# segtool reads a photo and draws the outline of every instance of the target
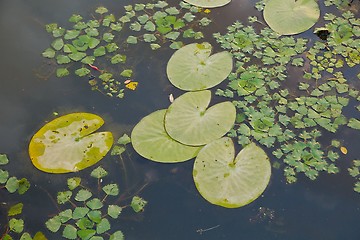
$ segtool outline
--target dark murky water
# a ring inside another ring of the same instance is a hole
[[[119,134],[128,133],[141,118],[152,111],[168,107],[168,94],[179,92],[170,87],[165,75],[165,65],[173,50],[160,54],[145,50],[137,57],[136,68],[137,78],[144,86],[122,100],[111,99],[89,89],[86,80],[74,76],[58,79],[53,75],[47,80],[39,79],[36,74],[48,69],[40,53],[49,46],[51,39],[43,26],[51,21],[64,25],[71,14],[76,13],[86,16],[100,5],[104,5],[114,13],[123,12],[122,6],[135,2],[127,0],[118,1],[74,0],[51,1],[47,0],[0,0],[0,134],[0,152],[7,154],[11,162],[9,171],[19,177],[27,177],[33,185],[32,189],[20,199],[25,203],[25,220],[28,231],[34,233],[40,229],[51,239],[61,239],[50,235],[43,225],[49,215],[56,213],[56,209],[47,194],[54,196],[57,191],[65,189],[64,179],[76,174],[52,175],[40,172],[33,167],[27,154],[27,145],[31,137],[46,120],[52,119],[52,112],[67,113],[78,111],[89,111],[104,117],[106,125],[102,128]],[[333,176],[322,174],[315,182],[300,177],[298,183],[291,185],[285,184],[281,170],[274,170],[270,183],[263,196],[251,204],[239,209],[226,209],[209,204],[196,191],[191,175],[192,161],[174,165],[167,165],[149,162],[132,152],[131,158],[125,157],[127,169],[125,178],[124,168],[120,163],[119,159],[108,156],[100,163],[107,169],[111,169],[114,181],[120,182],[121,189],[132,186],[139,188],[145,183],[149,183],[140,195],[150,202],[139,219],[126,215],[113,229],[120,228],[125,234],[127,240],[178,240],[182,239],[195,240],[271,239],[312,240],[360,239],[360,198],[352,189],[353,180],[347,174],[346,169],[350,163],[341,164],[342,172]],[[215,22],[210,32],[220,31],[237,19],[243,21],[251,14],[259,14],[252,8],[256,1],[234,0],[231,4],[218,11],[212,11]],[[345,130],[339,134],[350,151],[344,161],[349,161],[359,157],[358,142],[359,136]],[[258,214],[260,206],[274,211],[274,219],[261,219]],[[12,196],[8,197],[0,195],[0,201],[13,201]],[[91,170],[84,170],[78,175],[87,176]],[[1,210],[1,219],[6,217]]]

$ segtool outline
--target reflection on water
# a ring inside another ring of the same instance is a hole
[[[57,22],[64,25],[71,14],[78,13],[86,16],[102,3],[114,13],[122,12],[122,6],[134,2],[130,1],[66,0],[57,1],[37,0],[28,1],[18,0],[1,0],[0,5],[0,44],[1,48],[0,69],[0,152],[7,153],[12,162],[8,169],[15,175],[28,178],[33,184],[31,191],[20,199],[25,203],[26,220],[32,233],[40,229],[49,235],[43,224],[50,215],[56,213],[56,208],[48,195],[55,196],[57,191],[65,188],[64,179],[74,176],[89,176],[89,169],[77,174],[53,175],[40,172],[32,166],[26,152],[29,139],[46,121],[52,119],[54,110],[62,114],[77,111],[89,111],[104,117],[106,123],[102,129],[110,130],[118,137],[125,133],[129,134],[132,128],[142,117],[155,110],[165,108],[169,105],[168,95],[172,94],[176,97],[182,94],[168,83],[165,73],[166,62],[172,54],[173,50],[165,50],[155,53],[139,45],[133,53],[136,75],[140,82],[139,89],[122,101],[108,98],[97,92],[91,92],[86,81],[74,76],[61,79],[51,76],[46,80],[36,77],[36,73],[51,73],[40,54],[52,41],[44,29],[44,23]],[[130,214],[123,217],[113,229],[119,228],[123,230],[128,240],[144,240],[187,239],[191,240],[272,239],[312,240],[325,239],[358,239],[360,235],[358,225],[360,204],[358,195],[351,190],[351,181],[345,173],[329,177],[320,176],[319,181],[313,182],[307,179],[300,179],[295,185],[285,185],[281,170],[275,170],[269,186],[261,198],[249,205],[239,209],[226,209],[211,205],[198,194],[192,180],[192,161],[174,165],[169,165],[150,162],[142,158],[129,148],[122,158],[107,156],[100,164],[111,173],[115,181],[120,183],[120,190],[133,193],[141,190],[141,194],[149,203],[141,218],[132,218]],[[210,16],[214,18],[214,23],[206,36],[211,37],[211,32],[224,31],[224,27],[236,20],[244,21],[251,14],[260,15],[253,7],[255,0],[234,0],[231,4],[223,8],[212,12]],[[266,219],[253,222],[248,220],[259,216],[259,209],[266,209]],[[349,149],[356,149],[357,141],[345,140]],[[344,162],[357,157],[360,152],[350,152]],[[7,197],[0,194],[0,202],[7,201]],[[1,215],[3,224],[4,212],[1,208]],[[345,138],[353,138],[344,132]],[[275,214],[272,219],[270,213]]]

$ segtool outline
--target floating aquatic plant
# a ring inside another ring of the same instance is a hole
[[[316,139],[322,135],[316,128],[320,127],[325,130],[334,133],[342,126],[346,125],[352,128],[357,128],[359,120],[354,118],[348,119],[343,113],[343,109],[348,106],[351,97],[359,100],[359,92],[351,87],[343,75],[342,70],[346,62],[348,67],[359,66],[356,57],[348,53],[357,53],[354,47],[358,45],[357,37],[358,21],[350,12],[345,12],[342,17],[335,18],[327,14],[323,17],[330,22],[326,28],[331,30],[326,44],[321,41],[315,42],[312,47],[308,48],[306,39],[291,37],[281,37],[277,33],[266,27],[257,32],[252,25],[257,22],[256,16],[248,18],[250,24],[246,26],[238,21],[228,27],[228,31],[225,35],[213,34],[217,41],[236,58],[236,69],[228,77],[229,83],[226,89],[218,89],[216,94],[233,99],[237,110],[237,116],[235,125],[228,135],[237,138],[239,144],[244,146],[255,140],[264,146],[277,148],[272,154],[285,162],[284,173],[288,182],[294,182],[298,173],[302,172],[311,179],[315,179],[321,170],[330,173],[336,173],[340,170],[336,166],[339,148],[325,150]],[[298,90],[282,88],[284,81],[288,79],[287,68],[302,68],[305,73],[303,80],[299,79]],[[262,67],[256,64],[260,59]],[[260,11],[264,5],[258,4]]]
[[[106,170],[99,166],[91,172],[90,176],[98,180],[98,192],[86,188],[81,178],[75,177],[67,179],[68,190],[58,192],[57,197],[57,202],[59,205],[68,206],[68,208],[62,210],[57,214],[46,221],[45,225],[49,231],[55,233],[59,232],[66,239],[104,239],[105,235],[108,239],[117,240],[124,240],[124,234],[119,230],[114,231],[111,226],[114,220],[118,219],[120,214],[127,206],[121,206],[117,204],[120,192],[118,185],[115,183],[110,183],[103,185],[103,181],[108,174]],[[142,212],[147,202],[139,196],[134,196],[129,206],[136,212]]]
[[[354,191],[360,193],[360,160],[353,160],[352,165],[352,166],[348,168],[348,171],[351,176],[356,179],[356,181],[354,185]]]
[[[203,38],[203,34],[199,29],[210,24],[211,20],[199,13],[200,8],[181,2],[178,7],[170,6],[165,1],[158,1],[157,3],[137,4],[125,6],[126,13],[118,19],[104,7],[98,7],[93,15],[95,19],[86,20],[82,15],[74,14],[69,18],[69,22],[73,24],[72,28],[66,29],[55,23],[46,25],[46,29],[54,38],[49,48],[45,49],[42,55],[46,58],[53,59],[59,67],[56,70],[56,77],[64,77],[73,72],[80,77],[87,77],[92,90],[97,90],[111,97],[123,98],[126,90],[134,91],[139,83],[133,80],[133,72],[127,63],[125,52],[129,50],[133,44],[140,42],[147,42],[154,51],[159,48],[167,42],[171,43],[170,48],[179,49],[183,44],[182,39],[198,39]],[[128,27],[137,34],[124,36],[123,29]],[[187,23],[192,23],[190,28]]]
[[[137,152],[142,156],[146,158],[158,162],[171,163],[178,162],[182,162],[194,158],[197,154],[201,147],[195,146],[191,146],[185,145],[175,140],[169,136],[165,129],[164,125],[164,121],[166,109],[156,111],[145,117],[135,126],[131,134],[132,144],[136,152]]]
[[[318,20],[320,16],[320,10],[316,0],[270,0],[265,2],[265,6],[263,11],[264,18],[268,25],[276,32],[282,35],[291,35],[300,33],[305,31],[312,27]]]
[[[235,121],[236,114],[236,110],[234,106],[231,102],[222,102],[208,108],[211,100],[211,93],[208,89],[203,91],[185,93],[176,99],[168,108],[165,115],[165,128],[167,133],[174,139],[179,142],[187,145],[196,146],[204,145],[225,135],[232,127]]]
[[[180,89],[188,91],[195,91],[207,89],[213,87],[223,81],[230,73],[233,67],[233,62],[232,57],[229,53],[225,51],[211,55],[212,47],[209,43],[205,42],[201,43],[197,43],[189,44],[176,51],[169,60],[167,66],[167,74],[170,81],[173,85]]]
[[[7,209],[8,224],[7,225],[6,232],[1,234],[0,237],[2,239],[6,239],[11,240],[15,236],[21,236],[20,239],[23,240],[45,240],[47,239],[42,232],[37,232],[34,236],[34,238],[31,238],[31,235],[25,231],[25,222],[22,217],[23,209],[24,205],[21,201],[11,206],[7,206],[7,203],[2,203]],[[17,193],[21,195],[28,191],[30,187],[30,182],[25,178],[19,179],[14,176],[10,176],[9,172],[4,169],[0,169],[0,184],[1,184],[0,188],[6,189],[10,194]],[[8,156],[4,154],[0,154],[0,165],[3,166],[7,165],[9,162]],[[2,195],[5,193],[1,193]]]
[[[120,20],[127,24],[132,31],[137,33],[136,34],[128,36],[126,41],[130,44],[136,44],[139,42],[145,42],[150,44],[151,49],[156,50],[162,47],[165,43],[169,42],[171,43],[169,47],[173,49],[179,49],[184,45],[183,41],[187,39],[200,39],[204,37],[203,33],[198,30],[212,23],[210,19],[201,14],[201,8],[193,6],[187,3],[181,1],[178,6],[170,6],[166,1],[159,1],[156,3],[138,4],[125,6],[126,13]]]
[[[31,160],[36,167],[40,170],[51,173],[58,173],[75,172],[91,166],[101,160],[107,153],[110,149],[113,143],[113,135],[109,132],[103,132],[93,133],[102,126],[104,122],[102,118],[94,114],[86,113],[73,113],[59,117],[44,125],[32,138],[29,145],[29,153]]]
[[[213,8],[220,7],[226,5],[232,1],[230,0],[186,0],[184,1],[192,5],[205,8]]]
[[[199,153],[195,161],[193,171],[193,177],[197,188],[202,196],[211,203],[225,207],[231,208],[240,207],[250,203],[262,194],[269,182],[271,174],[271,167],[269,159],[264,151],[256,144],[252,143],[243,148],[235,158],[235,152],[234,145],[231,138],[225,137],[207,144]]]

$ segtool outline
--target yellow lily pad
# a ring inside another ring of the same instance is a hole
[[[88,113],[71,113],[57,118],[46,124],[32,137],[29,146],[29,155],[35,167],[42,171],[50,173],[59,173],[76,172],[93,165],[99,161],[105,156],[112,146],[113,142],[113,137],[111,132],[101,132],[93,133],[104,124],[104,120],[100,117],[94,114]]]

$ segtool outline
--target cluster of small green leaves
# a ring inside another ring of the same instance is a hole
[[[328,7],[334,5],[338,8],[341,9],[343,9],[349,6],[351,1],[352,0],[325,0],[324,3],[324,5]]]
[[[8,228],[7,232],[2,235],[0,239],[9,240],[13,240],[12,234],[22,234],[19,240],[30,240],[32,239],[37,240],[46,239],[44,235],[40,232],[35,234],[33,239],[30,234],[26,232],[23,233],[24,229],[24,220],[20,218],[16,218],[13,216],[18,216],[22,214],[23,207],[23,203],[17,203],[9,208],[7,216],[9,217]],[[13,176],[10,177],[9,172],[6,170],[0,169],[0,184],[6,184],[0,188],[4,188],[10,193],[14,193],[16,192],[21,195],[25,193],[30,187],[29,181],[25,178],[20,179],[20,180]],[[0,154],[0,165],[4,166],[9,163],[9,160],[5,154]]]
[[[342,86],[334,82],[330,81],[319,86],[305,82],[299,84],[300,96],[296,96],[287,89],[280,89],[288,77],[287,71],[288,67],[303,67],[305,62],[302,56],[306,49],[307,40],[302,38],[282,37],[268,28],[262,29],[258,34],[252,26],[246,26],[236,21],[234,24],[228,27],[228,31],[224,36],[217,33],[213,35],[225,50],[230,51],[237,60],[236,63],[237,69],[229,75],[229,84],[225,90],[218,89],[216,94],[235,99],[234,103],[238,110],[238,114],[235,127],[229,132],[229,136],[238,138],[238,144],[245,145],[254,140],[269,148],[273,147],[277,148],[273,153],[277,158],[282,159],[285,164],[284,173],[289,183],[296,181],[296,173],[302,172],[311,179],[315,179],[320,171],[335,173],[339,171],[333,162],[340,156],[329,148],[326,154],[317,139],[322,134],[315,129],[319,126],[331,132],[335,132],[339,126],[349,123],[342,113],[342,108],[348,104],[349,100],[346,96],[339,96],[332,91],[337,86],[340,90]],[[249,17],[250,24],[258,20],[254,17]],[[358,95],[357,91],[353,90],[352,95]]]
[[[360,33],[360,19],[356,18],[352,12],[346,11],[340,17],[330,13],[326,13],[323,20],[330,21],[323,27],[317,29],[320,30],[326,30],[330,33],[325,42],[318,42],[308,51],[307,56],[311,62],[309,63],[313,66],[311,73],[313,78],[318,79],[322,77],[322,72],[333,73],[335,70],[343,67],[345,63],[350,67],[358,66],[360,63],[360,39],[359,41]]]
[[[354,185],[354,191],[360,193],[360,160],[353,160],[352,165],[348,170],[349,174],[356,179],[356,181]]]
[[[132,44],[137,44],[139,40],[150,44],[151,49],[155,50],[160,48],[165,42],[171,42],[170,48],[174,49],[178,49],[184,45],[181,38],[185,39],[189,38],[200,39],[204,37],[203,32],[195,30],[196,29],[209,25],[211,20],[198,14],[202,10],[200,8],[181,1],[178,7],[169,6],[167,2],[163,1],[159,1],[156,3],[138,4],[125,6],[126,15],[119,19],[129,23],[129,28],[133,31],[142,34],[137,36],[130,35],[127,39],[127,43]]]
[[[116,155],[121,156],[121,155],[126,149],[126,145],[130,143],[131,143],[131,141],[130,137],[126,134],[125,134],[119,138],[116,143],[113,147],[111,151],[111,155],[113,156]]]
[[[83,17],[77,14],[73,14],[68,21],[73,24],[72,28],[66,29],[55,23],[46,25],[46,30],[55,38],[49,47],[42,54],[44,57],[55,60],[60,67],[56,69],[56,77],[62,77],[70,75],[69,68],[77,68],[73,71],[77,76],[84,77],[88,77],[89,83],[93,90],[97,90],[111,97],[123,98],[126,90],[125,85],[121,83],[133,77],[133,70],[125,66],[127,57],[124,53],[129,50],[129,46],[137,43],[141,41],[150,43],[150,47],[154,50],[160,48],[165,42],[171,42],[170,48],[177,49],[184,45],[179,37],[199,39],[204,37],[202,32],[193,30],[195,29],[206,26],[212,21],[205,17],[200,18],[197,13],[201,12],[200,8],[191,6],[185,2],[180,2],[179,7],[170,7],[165,1],[158,1],[157,3],[139,4],[125,6],[126,13],[118,19],[113,14],[109,14],[105,7],[98,7],[95,11],[94,15],[95,19],[85,21]],[[140,33],[136,36],[132,35],[123,37],[121,34],[127,25],[131,30]],[[117,71],[121,65],[122,71]]]
[[[108,61],[115,67],[119,64],[124,64],[126,61],[126,55],[120,53],[121,49],[118,44],[117,34],[122,30],[123,23],[117,20],[113,14],[105,14],[109,11],[104,7],[100,7],[95,10],[96,19],[92,19],[87,21],[83,21],[83,17],[77,14],[73,14],[69,19],[69,22],[73,23],[72,29],[67,29],[60,27],[55,23],[46,25],[46,30],[53,35],[55,39],[51,44],[51,48],[47,48],[42,54],[45,58],[54,58],[58,65],[64,66],[57,69],[56,73],[57,77],[63,77],[70,74],[68,68],[75,62],[81,63],[80,68],[75,69],[75,74],[81,77],[89,76],[89,83],[93,89],[100,90],[110,96],[116,95],[116,97],[121,98],[124,96],[124,89],[120,81],[114,79],[121,77],[130,77],[132,72],[131,69],[126,69],[116,75],[111,66],[103,65],[105,69],[100,69],[100,63],[99,58]],[[98,73],[97,78],[101,80],[100,85],[93,74]],[[96,61],[97,66],[93,65]]]
[[[111,226],[111,219],[117,219],[125,207],[114,204],[109,204],[108,202],[111,197],[115,203],[119,194],[119,188],[117,184],[112,183],[101,186],[104,177],[108,175],[107,171],[101,167],[98,167],[91,172],[91,177],[96,178],[97,179],[100,191],[95,193],[82,185],[82,179],[78,177],[74,177],[67,180],[68,190],[64,191],[58,192],[57,197],[58,204],[62,205],[66,204],[70,207],[60,212],[48,220],[45,224],[50,231],[55,233],[62,229],[62,237],[66,239],[86,239],[99,240],[103,239],[118,240],[123,240],[124,236],[122,232],[118,230],[110,234]],[[132,200],[131,205],[132,209],[136,212],[144,211],[143,210],[147,202],[136,195]]]

